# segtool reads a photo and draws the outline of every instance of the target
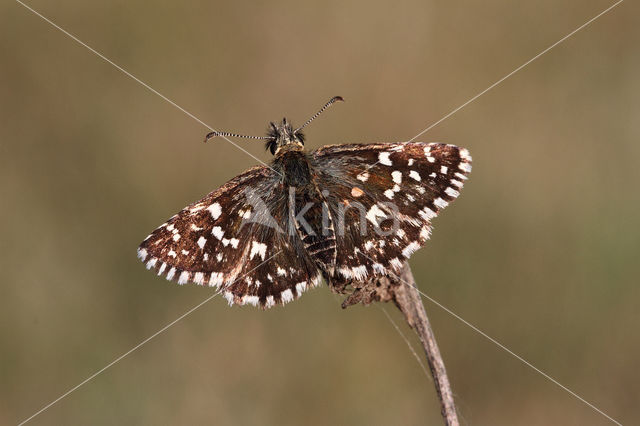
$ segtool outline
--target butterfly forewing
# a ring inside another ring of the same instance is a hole
[[[139,247],[138,254],[148,267],[156,270],[158,274],[182,284],[190,282],[221,288],[230,303],[251,304],[269,307],[277,303],[284,303],[299,297],[306,288],[319,284],[320,274],[313,262],[304,252],[300,239],[286,232],[288,210],[286,193],[280,187],[278,174],[267,167],[256,167],[242,174],[200,200],[186,207],[149,235]]]
[[[431,228],[430,222],[441,210],[457,197],[471,169],[471,158],[467,150],[452,145],[416,143],[393,143],[365,145],[339,145],[325,147],[313,152],[313,164],[318,173],[320,186],[329,190],[327,197],[337,229],[336,234],[337,255],[335,280],[361,280],[372,274],[383,275],[399,270],[406,259],[427,241]]]

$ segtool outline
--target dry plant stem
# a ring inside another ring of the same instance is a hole
[[[459,426],[453,395],[440,352],[412,273],[409,264],[405,262],[400,275],[395,277],[376,277],[360,282],[333,282],[331,287],[334,292],[350,295],[342,302],[342,307],[346,308],[360,303],[368,305],[374,302],[393,301],[403,314],[408,324],[416,331],[423,346],[434,381],[441,408],[441,413],[447,426]]]
[[[406,262],[399,281],[403,284],[393,288],[393,299],[396,305],[400,309],[409,325],[416,331],[423,346],[434,381],[441,406],[441,412],[446,425],[459,426],[453,395],[443,360],[441,355],[421,298],[417,290],[416,283],[408,263]]]

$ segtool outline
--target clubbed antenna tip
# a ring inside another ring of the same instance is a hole
[[[335,96],[329,100],[322,108],[309,119],[301,126],[295,130],[295,134],[301,130],[305,127],[321,114],[323,112],[333,104],[337,102],[343,102],[344,100],[345,99],[340,96]]]
[[[224,137],[233,137],[251,139],[268,139],[268,137],[262,136],[251,136],[243,135],[227,132],[216,131],[212,131],[205,136],[204,143],[208,142],[208,140],[219,136]]]

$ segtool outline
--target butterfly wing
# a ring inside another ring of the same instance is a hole
[[[457,196],[471,170],[471,158],[467,150],[453,145],[417,143],[388,143],[384,144],[327,146],[312,152],[311,157],[320,187],[325,188],[327,201],[336,225],[336,279],[361,280],[372,275],[387,275],[392,271],[399,271],[405,261],[411,254],[424,245],[430,234],[432,219]]]
[[[149,269],[154,268],[158,274],[182,284],[193,283],[218,287],[230,303],[258,305],[264,307],[270,307],[278,303],[286,303],[300,296],[306,288],[317,285],[320,280],[320,274],[313,262],[305,253],[300,238],[285,231],[288,215],[286,192],[280,186],[279,175],[268,167],[255,167],[238,176],[202,199],[186,207],[150,234],[138,247],[138,255]]]

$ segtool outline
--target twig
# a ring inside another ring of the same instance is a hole
[[[423,346],[434,381],[441,406],[441,413],[447,426],[459,426],[453,395],[443,360],[441,355],[421,298],[416,288],[416,283],[408,263],[406,263],[400,277],[401,285],[394,287],[394,302],[404,315],[407,322],[417,333]]]
[[[388,277],[378,278],[364,282],[350,283],[354,288],[352,293],[344,301],[341,307],[346,308],[355,304],[362,303],[366,305],[376,301],[393,301],[403,314],[407,322],[416,332],[423,346],[441,406],[441,412],[446,426],[459,426],[453,395],[444,364],[419,293],[412,273],[409,264],[405,263],[399,276],[394,278]],[[343,286],[332,286],[333,290],[340,293],[345,293],[347,289]]]

